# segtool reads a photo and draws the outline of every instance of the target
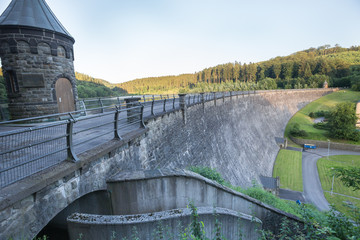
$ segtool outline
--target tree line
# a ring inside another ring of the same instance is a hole
[[[322,87],[325,81],[332,87],[351,87],[355,90],[360,90],[360,46],[353,46],[349,48],[343,48],[336,44],[333,48],[329,45],[325,45],[317,48],[311,48],[283,57],[277,57],[266,61],[255,63],[244,63],[238,62],[222,64],[213,67],[207,68],[193,74],[183,74],[176,76],[153,77],[138,79],[119,84],[113,84],[102,79],[92,77],[86,74],[76,72],[75,76],[77,80],[78,94],[79,98],[107,97],[124,95],[129,94],[153,94],[187,92],[237,91],[262,89],[266,90],[279,88],[284,89],[314,88]],[[4,80],[0,70],[0,100],[7,99]]]
[[[352,75],[359,75],[359,67],[355,65],[360,65],[360,46],[355,46],[348,48],[343,48],[338,45],[331,48],[329,44],[315,48],[311,48],[283,57],[278,57],[265,61],[257,63],[243,63],[238,62],[222,64],[208,68],[194,74],[185,74],[177,76],[170,76],[151,78],[138,79],[117,85],[132,93],[155,93],[168,91],[173,92],[179,89],[187,91],[202,90],[203,88],[215,90],[219,89],[226,90],[231,88],[240,90],[241,88],[250,89],[301,88],[312,88],[321,87],[326,80],[331,86],[340,87],[352,87]]]

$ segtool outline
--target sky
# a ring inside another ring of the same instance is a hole
[[[360,44],[360,0],[101,0],[45,0],[60,21],[75,39],[74,51],[75,57],[75,71],[116,83],[124,82],[138,78],[163,76],[197,72],[220,64],[237,61],[243,63],[264,61],[279,56],[285,56],[298,51],[327,44],[348,47]],[[0,12],[3,12],[12,0],[0,0]]]

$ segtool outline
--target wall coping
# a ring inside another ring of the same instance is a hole
[[[40,172],[16,182],[0,190],[0,211],[9,207],[15,203],[28,197],[44,188],[65,177],[72,174],[78,170],[89,164],[93,161],[100,158],[106,154],[109,154],[133,140],[141,136],[148,131],[148,128],[135,130],[123,136],[122,140],[112,140],[96,147],[79,155],[79,161],[76,162],[64,161],[52,167],[45,169]]]
[[[119,225],[141,223],[154,222],[163,220],[176,218],[184,216],[191,216],[191,209],[187,208],[181,208],[164,211],[151,213],[128,215],[100,215],[79,213],[75,213],[69,216],[67,219],[68,222],[85,224],[100,225],[104,224],[109,225]],[[250,221],[254,221],[258,223],[262,224],[261,220],[255,217],[242,213],[234,211],[229,209],[216,207],[197,207],[197,211],[199,215],[212,214],[216,213],[217,214],[228,215],[241,218]]]
[[[283,215],[287,217],[295,220],[302,223],[302,220],[296,216],[266,204],[260,201],[249,196],[222,185],[216,182],[191,171],[186,170],[182,169],[158,169],[156,170],[149,170],[130,172],[123,172],[115,174],[107,179],[107,183],[125,182],[154,179],[174,177],[182,177],[195,179],[199,181],[205,182],[207,184],[239,197],[244,199],[263,208],[267,209],[278,214]]]
[[[296,138],[292,136],[289,136],[290,139],[297,144],[301,145],[306,144],[313,144],[319,147],[324,148],[328,148],[328,144],[329,144],[327,141],[314,140],[308,139],[302,139]],[[330,141],[330,147],[330,148],[334,149],[343,150],[348,150],[358,152],[360,152],[360,145],[350,144],[341,143],[335,142]]]

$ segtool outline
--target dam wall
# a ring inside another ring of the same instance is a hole
[[[163,167],[172,168],[185,168],[189,166],[208,166],[216,169],[232,184],[244,187],[252,185],[252,181],[260,182],[259,175],[272,177],[272,170],[279,148],[275,140],[276,137],[283,137],[287,123],[294,114],[309,103],[332,91],[328,89],[313,90],[265,91],[259,91],[255,94],[244,95],[230,98],[220,99],[193,106],[183,111],[178,111],[158,118],[152,119],[147,122],[148,131],[140,143],[141,148],[140,161],[143,169],[154,169]]]
[[[115,139],[78,155],[79,160],[75,162],[65,161],[2,189],[0,196],[0,239],[32,239],[56,216],[76,200],[92,192],[107,190],[106,179],[113,174],[123,171],[128,171],[167,168],[184,168],[188,166],[200,165],[215,168],[229,181],[233,184],[243,186],[250,186],[252,180],[257,180],[259,175],[271,176],[274,161],[279,148],[275,141],[275,137],[282,137],[288,120],[300,109],[312,101],[333,91],[332,89],[320,89],[306,90],[259,91],[255,94],[228,97],[198,104],[146,120],[146,129],[139,129],[124,135],[122,139]],[[61,221],[66,222],[66,218]]]

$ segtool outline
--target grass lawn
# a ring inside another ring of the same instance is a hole
[[[300,124],[300,129],[305,130],[308,134],[307,139],[327,141],[329,138],[327,135],[327,131],[314,128],[313,125],[313,120],[308,116],[310,112],[315,112],[323,110],[324,111],[328,111],[332,109],[336,104],[343,102],[352,102],[357,103],[360,99],[360,92],[353,91],[347,90],[340,90],[342,91],[335,92],[320,98],[317,100],[309,104],[302,109],[293,116],[288,123],[285,132],[285,137],[289,137],[289,132],[291,127],[296,123]],[[331,139],[332,141],[337,142],[356,144],[360,145],[360,141],[358,142],[341,140]]]
[[[273,172],[273,177],[280,176],[280,187],[285,189],[289,189],[302,192],[303,191],[302,170],[302,152],[287,150],[282,149],[277,156]]]
[[[350,167],[359,166],[360,162],[360,155],[336,155],[334,156],[330,156],[328,160],[326,157],[319,159],[317,163],[317,166],[322,187],[324,191],[331,191],[332,179],[333,178],[330,172],[332,167]],[[360,207],[360,200],[358,200],[351,198],[333,194],[332,197],[330,193],[325,192],[325,196],[329,203],[334,205],[336,209],[342,212],[350,214],[352,213],[344,205],[344,201],[349,201]],[[334,181],[334,187],[333,192],[355,197],[360,198],[360,190],[356,191],[353,191],[352,188],[349,188],[343,185],[341,181],[335,178]]]

